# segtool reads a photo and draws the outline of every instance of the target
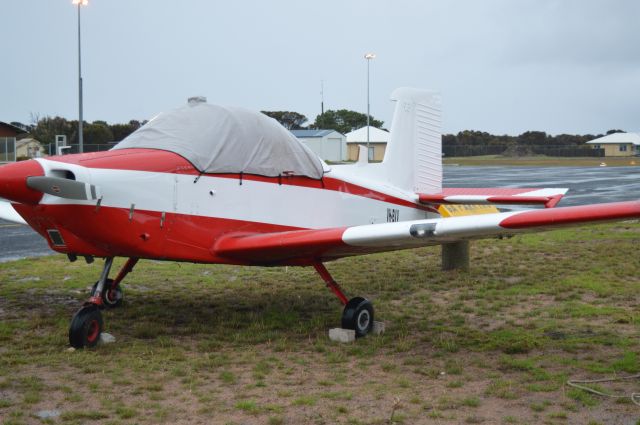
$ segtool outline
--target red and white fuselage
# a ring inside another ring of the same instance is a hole
[[[42,175],[67,175],[98,188],[96,199],[72,200],[44,193],[37,205],[13,204],[16,209],[32,227],[47,239],[51,247],[58,252],[98,256],[120,256],[214,263],[239,262],[216,254],[214,245],[221,236],[231,233],[266,233],[305,229],[337,228],[394,221],[418,220],[439,216],[433,207],[420,204],[417,195],[396,190],[390,193],[373,181],[363,182],[334,166],[319,180],[298,176],[267,177],[242,174],[201,175],[188,161],[173,152],[147,149],[128,149],[115,151],[39,159],[35,160],[42,168]],[[53,228],[59,232],[64,243],[51,239],[50,232]]]

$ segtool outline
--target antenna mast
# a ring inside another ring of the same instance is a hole
[[[324,94],[323,85],[323,80],[321,80],[321,89],[320,93],[321,97],[321,115],[325,114],[324,113],[324,99],[323,92]]]

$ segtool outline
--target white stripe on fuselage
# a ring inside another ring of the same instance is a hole
[[[405,221],[427,218],[427,213],[421,210],[338,191],[262,182],[244,179],[241,185],[239,179],[202,176],[194,183],[197,176],[156,172],[87,168],[76,165],[39,159],[45,170],[64,169],[73,171],[78,181],[84,181],[98,186],[102,195],[101,206],[128,209],[134,204],[135,209],[246,221],[304,228],[323,228],[387,222],[390,216],[394,219]],[[94,205],[96,201],[77,201],[46,195],[42,199],[41,204],[63,204]]]

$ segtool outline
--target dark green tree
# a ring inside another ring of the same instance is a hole
[[[460,132],[456,135],[456,139],[459,145],[469,146],[472,145],[488,145],[495,137],[488,133],[474,130],[465,130]]]
[[[332,129],[341,133],[345,134],[354,130],[366,126],[367,122],[367,115],[365,114],[350,110],[342,109],[340,110],[328,110],[317,116],[315,121],[311,127],[317,129]],[[370,125],[378,128],[382,128],[384,122],[376,119],[370,116]]]
[[[547,136],[546,132],[536,131],[528,131],[518,136],[518,145],[542,145],[546,144],[547,140]]]
[[[111,131],[108,124],[104,121],[94,121],[93,123],[83,125],[83,144],[103,145],[114,141],[113,133]],[[72,139],[72,143],[78,143],[77,138],[77,132]]]
[[[449,145],[454,146],[457,144],[457,140],[455,135],[451,134],[443,134],[442,137],[442,144],[445,145]]]
[[[302,114],[296,112],[290,111],[260,111],[264,114],[268,116],[277,120],[282,125],[289,130],[300,129],[303,124],[308,121],[308,118]]]
[[[113,136],[113,141],[119,142],[125,138],[136,130],[141,127],[142,124],[136,120],[131,120],[126,124],[113,124],[109,126],[111,132]]]
[[[42,143],[47,145],[54,142],[56,135],[66,135],[68,140],[76,133],[77,125],[77,121],[69,121],[61,117],[51,117],[47,116],[42,118],[36,115],[31,117],[34,122],[30,134],[36,139]]]

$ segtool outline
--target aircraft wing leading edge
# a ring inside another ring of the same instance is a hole
[[[261,234],[231,234],[220,239],[212,249],[216,254],[238,260],[268,265],[287,264],[306,264],[353,255],[396,250],[465,240],[505,236],[520,233],[547,230],[555,228],[593,222],[615,221],[640,218],[640,201],[631,201],[558,208],[529,210],[514,212],[376,224],[340,228],[301,230]]]
[[[13,207],[10,202],[0,199],[0,219],[16,223],[22,224],[26,224],[26,222],[16,211]]]

